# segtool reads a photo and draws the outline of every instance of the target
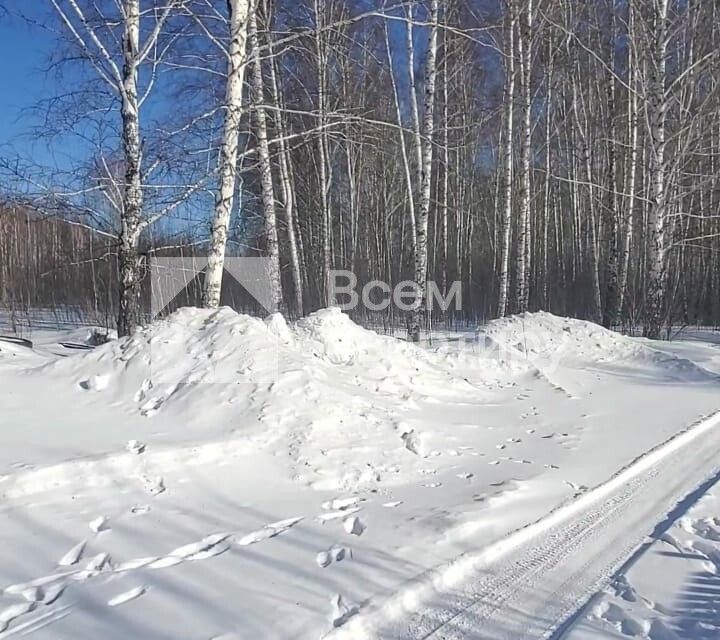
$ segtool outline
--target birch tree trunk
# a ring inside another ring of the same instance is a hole
[[[233,208],[236,185],[236,169],[238,152],[239,130],[242,111],[243,89],[246,58],[246,39],[250,0],[228,0],[230,41],[227,53],[228,63],[225,94],[223,135],[220,149],[218,165],[219,182],[216,194],[210,246],[203,295],[203,305],[208,308],[219,308],[229,224]]]
[[[302,316],[304,312],[303,303],[303,287],[297,237],[295,230],[295,203],[294,192],[290,172],[290,155],[287,147],[285,126],[281,110],[283,105],[277,78],[273,48],[272,35],[268,28],[268,46],[270,57],[270,83],[274,105],[277,110],[277,128],[279,136],[278,148],[280,183],[280,193],[283,203],[287,231],[289,254],[293,286],[295,310],[298,316]],[[267,13],[267,2],[265,4]]]
[[[413,256],[415,255],[417,240],[417,231],[416,218],[412,172],[405,142],[405,135],[403,129],[401,100],[398,88],[393,65],[393,60],[390,39],[386,24],[385,29],[385,43],[390,71],[390,79],[393,92],[395,107],[395,115],[398,126],[398,136],[403,164],[404,174],[407,191],[407,203],[409,215],[411,242],[411,252]],[[410,96],[411,103],[415,103],[415,110],[417,110],[416,96],[412,92]],[[413,139],[413,146],[417,150],[415,139]],[[406,29],[411,30],[412,26],[408,24]],[[412,71],[411,75],[414,79],[414,74]]]
[[[430,33],[425,70],[425,97],[423,119],[423,137],[422,176],[417,225],[417,239],[415,255],[415,274],[416,296],[409,334],[410,339],[415,342],[419,342],[423,314],[426,309],[427,295],[427,261],[428,253],[427,244],[428,224],[431,202],[435,100],[437,68],[438,24],[439,12],[439,0],[431,0],[430,9]]]
[[[516,309],[519,314],[527,311],[529,300],[528,273],[528,252],[531,196],[532,113],[532,97],[531,88],[532,70],[533,4],[532,0],[527,0],[526,6],[520,20],[520,35],[518,46],[520,57],[522,84],[522,107],[523,127],[521,143],[521,182],[518,224],[517,250],[515,270],[516,302]]]
[[[415,67],[415,60],[414,27],[413,2],[410,2],[407,8],[407,47],[406,52],[408,60],[408,75],[410,97],[410,101],[414,139],[414,146],[416,157],[416,171],[418,190],[422,183],[423,149],[416,84]]]
[[[666,241],[665,232],[667,200],[666,169],[665,153],[666,145],[666,131],[667,97],[665,91],[668,18],[669,0],[654,0],[653,5],[653,15],[650,72],[646,105],[651,141],[650,175],[651,193],[648,215],[648,265],[644,335],[651,338],[659,338],[665,320],[666,282]]]
[[[609,329],[619,321],[621,297],[619,287],[620,272],[619,241],[620,224],[618,207],[617,186],[617,133],[615,121],[616,115],[616,102],[615,79],[611,72],[607,80],[608,121],[609,141],[607,146],[608,160],[606,215],[606,241],[607,253],[605,261],[605,303],[603,307],[603,325]],[[614,4],[609,8],[610,14],[609,37],[609,63],[610,69],[614,74],[615,48],[615,9]]]
[[[504,317],[508,311],[510,238],[512,213],[513,157],[514,115],[515,81],[515,9],[512,0],[510,0],[508,10],[510,14],[508,32],[508,48],[506,54],[505,122],[504,147],[503,155],[504,159],[504,208],[501,215],[500,248],[499,290],[498,317]]]
[[[252,55],[252,88],[254,108],[254,116],[256,127],[255,136],[257,140],[261,182],[261,192],[263,212],[265,253],[270,262],[268,275],[271,289],[271,298],[274,310],[279,310],[282,305],[282,290],[279,255],[279,251],[272,172],[267,131],[267,123],[264,104],[263,78],[257,24],[257,5],[250,10],[248,21],[248,33]]]
[[[324,21],[325,0],[315,0],[314,5],[316,20],[315,38],[316,72],[318,91],[318,122],[320,130],[317,140],[318,158],[320,170],[320,196],[322,221],[321,225],[322,247],[322,280],[324,306],[329,307],[333,302],[330,298],[330,271],[332,267],[332,250],[331,246],[332,220],[330,205],[331,168],[329,160],[329,150],[327,141],[326,120],[327,111],[326,104],[327,60],[327,44],[322,41],[322,29]]]
[[[634,47],[634,20],[632,3],[628,4],[628,74],[629,79],[628,96],[628,125],[629,157],[626,163],[627,169],[626,196],[619,270],[618,283],[618,302],[616,323],[622,311],[627,287],[630,256],[633,233],[633,216],[635,205],[635,196],[637,172],[639,155],[638,150],[638,126],[637,63]]]
[[[119,308],[117,326],[118,336],[129,336],[135,332],[139,318],[140,279],[140,268],[138,252],[138,243],[141,224],[143,200],[141,167],[142,163],[142,151],[140,133],[138,88],[137,90],[140,25],[140,11],[139,0],[125,0],[122,46],[123,52],[122,84],[124,89],[121,93],[122,141],[125,164],[125,185],[122,202],[120,240],[118,256],[119,272]]]

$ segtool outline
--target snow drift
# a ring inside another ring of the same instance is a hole
[[[656,352],[641,342],[612,333],[590,323],[539,313],[495,321],[484,327],[478,336],[432,348],[416,345],[361,328],[337,309],[324,309],[290,325],[278,314],[263,321],[225,308],[214,311],[186,308],[127,337],[28,369],[22,375],[52,378],[67,393],[81,393],[79,401],[99,407],[114,406],[176,432],[188,441],[201,434],[203,439],[221,440],[231,436],[286,457],[292,477],[320,489],[345,490],[402,483],[419,471],[413,464],[398,464],[398,460],[419,460],[432,451],[427,433],[428,408],[437,410],[437,420],[444,420],[455,407],[465,407],[466,415],[482,416],[483,407],[494,402],[497,389],[513,389],[524,376],[543,377],[559,388],[547,375],[551,364],[627,367],[637,372],[649,368],[672,377],[699,379],[710,375],[689,361]],[[503,348],[487,349],[488,341]]]
[[[689,360],[655,350],[649,341],[630,337],[608,330],[592,322],[556,316],[546,312],[528,313],[492,321],[478,330],[479,337],[497,346],[510,357],[514,354],[534,364],[540,371],[547,373],[560,364],[580,364],[613,367],[620,373],[622,368],[637,373],[643,371],[675,379],[704,380],[715,378],[715,375]]]

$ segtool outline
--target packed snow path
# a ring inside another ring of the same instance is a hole
[[[390,640],[510,640],[562,637],[563,624],[618,568],[677,503],[720,469],[720,417],[718,413],[677,436],[636,461],[606,483],[589,492],[537,522],[499,542],[479,554],[463,558],[397,594],[381,608],[357,618],[330,636],[335,640],[359,640],[363,638]]]

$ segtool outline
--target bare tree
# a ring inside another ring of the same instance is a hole
[[[235,197],[238,150],[242,109],[246,54],[247,24],[250,11],[250,0],[229,0],[227,4],[228,12],[229,41],[225,53],[227,57],[227,71],[225,91],[223,132],[218,162],[218,185],[216,193],[212,230],[205,281],[203,305],[212,309],[219,306],[229,225]]]

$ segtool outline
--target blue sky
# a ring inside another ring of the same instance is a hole
[[[52,43],[50,35],[39,28],[30,26],[15,16],[1,16],[0,21],[0,75],[3,79],[6,90],[0,92],[0,139],[4,144],[26,130],[28,125],[27,109],[34,105],[46,94],[46,80],[43,72]],[[27,10],[32,8],[34,1],[28,3]],[[33,10],[34,17],[39,13]]]

